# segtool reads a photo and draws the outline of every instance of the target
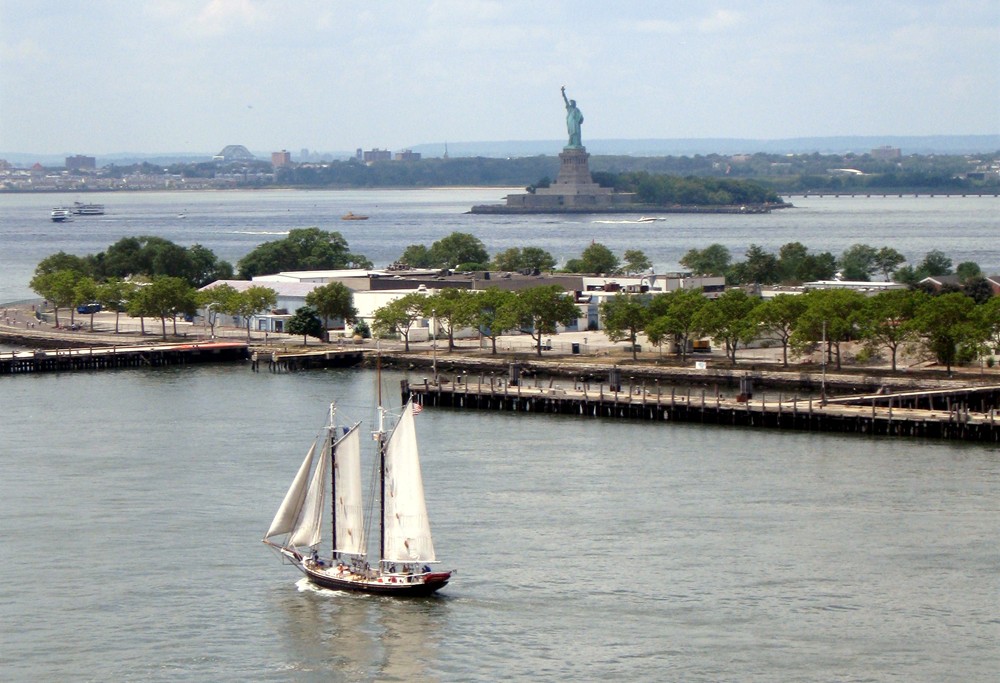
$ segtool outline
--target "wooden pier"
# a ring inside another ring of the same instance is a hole
[[[7,352],[0,354],[0,375],[104,369],[150,367],[243,361],[249,357],[247,343],[225,342],[205,342],[201,343],[134,345]]]
[[[592,418],[640,419],[662,422],[676,421],[718,425],[945,439],[997,443],[1000,439],[997,423],[1000,419],[999,387],[993,387],[993,404],[987,409],[973,410],[961,399],[966,390],[925,392],[936,394],[931,404],[948,408],[921,409],[894,404],[889,394],[824,401],[817,398],[784,398],[779,395],[760,394],[744,400],[707,394],[705,390],[681,392],[675,389],[661,391],[659,386],[634,386],[625,391],[614,391],[606,386],[576,385],[572,388],[552,386],[515,386],[491,377],[459,377],[454,382],[443,379],[418,383],[402,382],[401,391],[404,402],[411,397],[426,406],[556,414]],[[919,404],[918,392],[907,392],[914,406]],[[944,392],[950,391],[954,399],[945,401]],[[981,391],[979,397],[990,395],[988,391]]]

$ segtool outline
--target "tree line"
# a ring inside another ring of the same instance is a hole
[[[787,368],[789,351],[805,354],[825,339],[827,359],[841,368],[841,345],[851,341],[863,343],[863,358],[887,354],[895,372],[899,352],[907,347],[923,348],[950,370],[954,364],[971,361],[992,351],[1000,353],[1000,297],[994,296],[981,303],[961,292],[928,293],[919,289],[891,290],[869,297],[851,289],[818,289],[799,294],[780,294],[765,301],[751,295],[737,287],[709,300],[697,289],[650,295],[621,294],[600,305],[606,332],[612,341],[630,341],[635,358],[636,338],[642,332],[653,345],[671,344],[682,359],[688,355],[691,340],[707,337],[722,343],[727,358],[735,365],[737,348],[754,340],[770,338],[781,344],[783,365]]]

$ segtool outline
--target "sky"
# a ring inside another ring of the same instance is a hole
[[[253,151],[334,152],[376,147],[395,151],[426,143],[565,139],[566,131],[561,85],[584,113],[583,139],[720,138],[774,139],[850,135],[976,135],[1000,133],[1000,3],[996,0],[637,0],[614,2],[603,0],[346,0],[0,0],[0,150],[46,154],[215,153],[228,144],[241,144]]]

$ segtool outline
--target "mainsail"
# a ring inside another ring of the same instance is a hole
[[[334,520],[335,542],[334,553],[361,555],[366,553],[364,533],[364,509],[362,497],[360,446],[359,428],[356,424],[334,446]]]
[[[413,404],[408,402],[386,445],[384,471],[384,511],[383,524],[384,544],[383,561],[394,562],[435,562],[435,556],[424,495],[413,413]]]

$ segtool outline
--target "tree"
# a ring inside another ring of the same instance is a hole
[[[691,249],[680,259],[680,264],[689,269],[695,274],[721,276],[725,274],[729,268],[731,257],[729,250],[721,244],[713,244],[703,250]]]
[[[981,275],[976,275],[965,280],[961,286],[962,293],[974,300],[978,304],[984,304],[995,296],[992,287],[987,279]]]
[[[484,269],[489,260],[489,256],[482,241],[470,234],[456,231],[432,244],[430,250],[430,256],[432,263],[432,267],[455,268],[462,270],[469,270]]]
[[[729,270],[728,277],[735,284],[771,284],[780,280],[780,272],[778,260],[774,255],[764,251],[759,245],[751,244],[747,251],[745,260],[732,266]]]
[[[491,265],[494,269],[502,271],[541,271],[552,270],[556,264],[555,258],[549,252],[537,247],[512,247],[495,255]]]
[[[59,308],[64,307],[72,307],[76,296],[76,284],[84,275],[81,271],[73,270],[61,270],[39,273],[36,269],[36,274],[32,279],[30,285],[33,290],[52,303],[54,310],[54,325],[59,328]],[[73,313],[74,309],[71,308],[71,323],[74,318]]]
[[[306,304],[313,308],[315,312],[323,318],[323,329],[328,331],[330,318],[340,318],[347,324],[357,319],[358,313],[353,303],[353,294],[349,288],[340,282],[332,282],[316,288],[309,292],[305,298]]]
[[[323,340],[325,336],[326,329],[323,322],[320,319],[316,309],[310,305],[306,305],[296,309],[295,314],[287,321],[287,329],[290,334],[299,334],[303,335],[303,345],[308,345],[307,337],[310,336]]]
[[[76,307],[97,302],[98,285],[90,276],[83,276],[77,280],[74,289],[74,299],[72,305]],[[94,328],[94,315],[97,310],[91,307],[89,311],[90,320],[89,325],[91,332]]]
[[[646,327],[646,335],[650,342],[659,346],[671,336],[675,340],[678,354],[686,361],[690,337],[696,332],[696,324],[698,313],[708,302],[701,288],[687,290],[680,289],[667,293],[655,295],[650,302],[650,319]]]
[[[793,344],[803,346],[820,341],[825,333],[826,345],[824,352],[829,360],[835,351],[837,369],[841,369],[841,344],[851,338],[854,333],[857,316],[863,307],[864,296],[854,290],[840,289],[815,289],[800,295],[806,300],[806,309],[801,313],[792,336]]]
[[[927,295],[918,290],[890,290],[865,299],[861,313],[857,318],[859,333],[871,348],[885,347],[890,352],[892,372],[896,372],[898,352],[902,345],[914,338],[916,334],[913,321],[919,309],[927,300]]]
[[[781,282],[792,283],[832,279],[836,272],[836,258],[830,253],[810,254],[805,246],[798,242],[784,244],[779,250],[778,261],[778,269]]]
[[[448,348],[449,352],[454,349],[454,334],[456,330],[472,325],[475,319],[475,310],[474,293],[469,290],[450,287],[443,289],[424,299],[423,314],[432,317],[435,325],[443,325],[448,338]],[[435,338],[438,330],[433,330]]]
[[[169,316],[174,322],[174,332],[176,336],[176,315],[180,313],[193,313],[195,309],[196,291],[182,278],[167,276],[156,276],[149,284],[139,288],[136,295],[129,304],[129,313],[141,317],[158,317],[161,321],[162,338],[166,341],[166,320]]]
[[[497,338],[505,332],[516,327],[518,322],[517,307],[517,295],[513,292],[492,287],[475,294],[474,305],[474,322],[479,328],[481,332],[491,340],[492,354],[497,355]]]
[[[753,317],[761,333],[775,334],[782,343],[782,362],[784,367],[788,367],[788,349],[791,338],[799,318],[806,308],[807,301],[802,295],[786,294],[779,294],[772,298],[764,301],[754,309]]]
[[[637,335],[644,329],[649,319],[649,307],[648,300],[636,295],[620,294],[608,299],[600,304],[600,311],[606,333],[611,342],[625,341],[629,342],[633,360],[637,360],[636,349]]]
[[[1000,353],[1000,296],[994,296],[982,306],[980,311],[987,338],[992,345],[994,353]]]
[[[647,271],[652,268],[652,263],[642,250],[634,249],[629,249],[624,252],[624,270],[628,273],[638,273]]]
[[[881,273],[884,281],[889,281],[892,274],[896,268],[906,261],[905,257],[896,250],[886,246],[882,246],[877,252],[874,259],[874,265],[877,271]]]
[[[924,259],[918,266],[916,270],[919,280],[929,276],[936,276],[952,274],[952,261],[942,252],[938,250],[932,250],[926,254]]]
[[[273,308],[277,302],[277,293],[271,288],[255,285],[228,299],[224,304],[223,312],[240,317],[246,327],[248,344],[251,340],[251,323],[254,316]]]
[[[241,295],[235,288],[228,284],[222,283],[198,292],[197,302],[199,306],[205,308],[205,316],[211,329],[211,337],[215,337],[215,326],[218,320],[219,313],[231,313],[238,308],[237,298]]]
[[[136,286],[130,282],[124,281],[118,278],[111,278],[98,285],[96,293],[96,300],[107,310],[113,310],[115,314],[115,333],[119,334],[119,326],[120,314],[127,310],[128,301],[135,294]]]
[[[537,355],[541,357],[543,336],[557,333],[557,325],[567,325],[578,319],[580,312],[572,298],[558,285],[545,285],[522,290],[517,293],[517,316],[521,327],[527,329],[536,343]]]
[[[741,289],[729,289],[715,300],[711,300],[699,310],[694,322],[695,327],[712,337],[723,341],[726,354],[732,364],[736,365],[736,353],[739,343],[745,343],[754,337],[756,330],[752,320],[751,313],[758,302]]]
[[[298,270],[321,270],[355,268],[371,268],[373,263],[363,256],[351,253],[348,248],[348,243],[339,232],[325,232],[316,227],[292,229],[286,238],[261,244],[241,259],[238,264],[240,278],[249,279],[256,275]]]
[[[839,265],[844,279],[851,281],[869,281],[871,275],[878,267],[876,263],[879,252],[873,247],[866,244],[854,244],[843,253],[839,261]]]
[[[970,279],[970,278],[982,276],[982,272],[981,268],[977,263],[970,261],[966,261],[961,263],[957,266],[955,271],[961,281],[964,282]]]
[[[582,253],[580,259],[572,259],[566,264],[566,268],[569,272],[588,273],[602,273],[609,274],[617,272],[619,268],[619,259],[604,245],[593,241]]]
[[[418,292],[411,292],[377,309],[374,313],[373,328],[376,335],[380,337],[397,335],[403,338],[405,352],[409,352],[409,331],[415,321],[423,317],[425,295]]]
[[[973,348],[988,337],[987,325],[977,310],[974,301],[963,294],[955,292],[929,298],[919,309],[914,320],[914,326],[923,336],[930,351],[934,353],[939,363],[945,364],[950,374],[953,365],[959,358],[960,348]]]

